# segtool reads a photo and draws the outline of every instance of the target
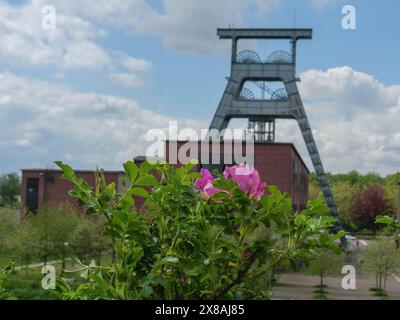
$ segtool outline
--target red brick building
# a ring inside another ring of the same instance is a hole
[[[28,210],[34,212],[41,209],[46,204],[58,204],[67,202],[75,206],[77,206],[75,199],[67,194],[73,188],[73,184],[71,182],[61,179],[62,171],[60,170],[34,169],[22,169],[21,194],[21,202],[24,211]],[[115,182],[117,189],[120,189],[120,180],[124,172],[116,171],[105,171],[104,174],[107,183]],[[79,171],[75,171],[78,178],[82,178],[94,187],[95,183],[95,177],[93,171],[77,170]]]
[[[295,147],[292,143],[277,143],[255,142],[254,147],[253,154],[249,154],[254,160],[254,166],[259,172],[262,180],[268,184],[277,186],[282,192],[286,192],[291,195],[293,203],[295,209],[301,209],[306,206],[308,199],[308,185],[309,171]],[[185,153],[189,146],[197,145],[197,155],[186,153],[187,159],[198,159],[200,168],[204,166],[200,160],[210,158],[209,163],[211,163],[211,153],[220,157],[220,165],[207,166],[222,172],[225,166],[224,161],[225,154],[233,151],[232,141],[222,141],[219,147],[219,152],[212,152],[211,142],[191,142],[188,146],[187,141],[166,141],[165,155],[168,163],[174,162],[178,158],[175,154],[186,144],[185,150],[182,150],[181,155]],[[247,156],[243,142],[242,155]],[[202,145],[209,144],[205,153]],[[226,148],[226,144],[231,144],[230,148]],[[171,146],[174,142],[178,148]],[[228,166],[232,165],[232,161]]]
[[[300,209],[306,206],[308,199],[308,181],[309,171],[292,143],[272,143],[256,142],[250,155],[254,160],[254,166],[260,173],[261,179],[271,185],[276,185],[282,192],[286,192],[291,195],[295,209]],[[34,169],[23,169],[22,174],[21,199],[23,210],[37,211],[46,204],[53,204],[68,203],[77,206],[75,199],[67,194],[73,188],[73,184],[68,181],[61,179],[62,170]],[[205,157],[211,159],[211,153],[220,158],[220,164],[211,166],[211,169],[217,169],[222,172],[225,166],[224,161],[225,154],[234,150],[225,147],[229,142],[225,141],[220,144],[218,152],[212,152],[211,142],[191,142],[190,144],[197,145],[198,153],[194,155],[187,154],[187,158],[199,160],[198,170],[205,165],[200,162]],[[183,164],[172,161],[177,157],[180,150],[186,152],[181,148],[188,142],[184,141],[175,142],[177,149],[169,148],[173,142],[166,141],[165,158],[167,162],[179,166]],[[115,182],[118,191],[121,187],[121,178],[125,174],[121,171],[104,171],[106,183]],[[95,185],[94,171],[77,170],[76,174],[78,178],[82,178],[91,185]],[[147,158],[143,157],[137,157],[133,160],[139,166]],[[143,199],[137,198],[136,203],[139,210],[143,205]],[[205,156],[201,144],[210,144]],[[247,156],[244,146],[242,155]],[[231,161],[228,165],[232,165]]]

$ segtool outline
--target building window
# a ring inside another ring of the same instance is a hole
[[[26,198],[26,202],[25,204],[29,211],[36,213],[38,209],[39,203],[39,179],[37,178],[28,178],[27,181]]]

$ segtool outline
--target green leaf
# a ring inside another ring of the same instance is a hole
[[[148,174],[154,167],[154,166],[147,161],[144,161],[141,165],[139,169],[139,176],[143,176]]]
[[[147,286],[143,288],[139,291],[139,293],[142,297],[147,299],[148,298],[153,294],[153,290],[152,287],[148,286]]]
[[[384,216],[380,215],[376,217],[375,223],[379,224],[394,225],[397,223],[395,219],[394,218],[389,216]]]
[[[306,221],[307,220],[306,216],[302,214],[298,214],[297,216],[296,214],[295,221],[295,225],[298,227],[302,226]]]
[[[109,237],[118,239],[122,237],[122,232],[118,230],[112,229],[106,229],[108,230],[104,231],[104,235],[109,236]]]
[[[128,211],[133,207],[135,203],[133,199],[131,194],[126,194],[120,199],[120,203],[119,204],[122,209],[126,211]]]
[[[90,268],[95,268],[96,267],[96,263],[94,259],[92,259],[89,265]]]
[[[136,180],[135,185],[140,186],[156,186],[159,184],[157,180],[154,176],[150,175],[146,175],[141,177]]]
[[[339,239],[348,234],[349,233],[345,231],[341,231],[339,232],[333,236],[333,240],[335,240]]]
[[[85,268],[80,274],[80,278],[81,277],[84,279],[88,279],[89,272],[89,268]]]
[[[112,184],[107,185],[106,190],[106,192],[108,196],[110,199],[115,195],[116,191],[116,186],[114,182],[110,183]]]
[[[136,266],[137,263],[143,258],[144,254],[143,248],[140,246],[139,246],[132,249],[129,256],[128,257],[127,262],[132,266]]]
[[[272,201],[271,197],[267,195],[263,195],[260,199],[262,207],[265,209],[269,209],[271,207]]]
[[[92,207],[90,207],[85,210],[85,215],[91,216],[92,215],[97,215],[98,213],[96,209]]]
[[[132,161],[127,161],[127,162],[123,164],[124,169],[126,174],[128,178],[131,182],[134,182],[138,174],[139,170],[136,164]]]
[[[143,198],[147,198],[149,197],[149,193],[144,188],[138,187],[134,187],[136,188],[132,188],[131,193],[133,195],[138,196]]]
[[[193,159],[189,161],[183,168],[183,172],[185,175],[189,173],[197,164],[198,166],[198,161],[197,159]]]
[[[172,263],[176,264],[179,263],[179,258],[175,257],[164,257],[161,261],[161,265],[167,263]]]
[[[189,180],[199,179],[202,178],[201,174],[197,172],[192,172],[194,173],[190,173],[186,175],[186,179]]]
[[[55,161],[55,164],[64,172],[62,176],[62,178],[70,181],[74,181],[75,179],[75,174],[73,169],[68,165],[64,164],[60,161]]]
[[[213,181],[213,187],[224,190],[228,191],[232,190],[237,187],[236,183],[232,180],[220,179]]]

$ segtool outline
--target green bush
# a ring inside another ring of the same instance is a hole
[[[10,236],[14,234],[17,230],[18,226],[18,221],[17,216],[15,210],[12,209],[0,208],[0,254],[5,254],[9,252],[9,248],[7,247],[7,243]]]
[[[15,299],[15,296],[8,291],[5,287],[5,283],[7,279],[7,278],[11,272],[13,267],[13,266],[12,262],[5,267],[6,268],[0,269],[0,300],[8,300]]]
[[[259,280],[266,275],[272,282],[276,277],[276,270],[280,265],[308,259],[316,248],[324,247],[340,250],[333,242],[343,234],[331,235],[329,231],[336,219],[329,217],[314,218],[319,214],[320,204],[313,202],[303,211],[295,215],[289,195],[278,192],[277,187],[269,186],[267,196],[261,188],[244,191],[243,185],[232,178],[226,178],[221,175],[214,176],[200,191],[194,188],[194,179],[197,183],[206,178],[192,171],[193,165],[175,169],[168,165],[143,163],[139,169],[131,160],[124,164],[126,178],[121,192],[117,191],[114,182],[107,185],[101,172],[97,172],[95,189],[82,179],[77,178],[72,168],[62,163],[56,162],[64,172],[63,177],[74,184],[74,189],[70,192],[86,210],[86,215],[100,215],[106,219],[105,233],[112,241],[117,258],[113,265],[98,267],[93,262],[89,265],[81,264],[79,271],[87,281],[75,290],[60,279],[58,287],[64,299],[202,299],[269,298],[268,286],[259,286]],[[146,198],[142,215],[135,210],[135,197]],[[264,228],[267,232],[261,232],[255,237],[259,228]]]
[[[330,274],[340,273],[342,267],[344,264],[345,253],[336,253],[325,249],[321,249],[316,251],[314,257],[312,258],[308,267],[308,271],[313,275],[318,275],[320,278],[319,290],[315,292],[317,298],[319,295],[319,299],[327,299],[327,291],[325,290],[327,287],[324,283],[324,278]]]

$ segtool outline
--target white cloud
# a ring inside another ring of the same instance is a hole
[[[96,164],[108,168],[119,168],[122,161],[144,153],[147,145],[143,138],[148,129],[155,128],[166,129],[171,118],[142,108],[134,101],[118,97],[91,92],[77,92],[60,85],[49,84],[45,82],[23,78],[10,73],[2,73],[0,77],[0,124],[3,134],[0,144],[0,152],[4,165],[3,170],[7,170],[7,165],[14,170],[16,165],[22,167],[33,165],[49,167],[54,159],[65,160],[80,168],[93,168]],[[376,171],[384,174],[397,171],[400,164],[400,128],[398,124],[400,117],[400,86],[386,86],[367,74],[355,71],[348,67],[341,67],[324,71],[310,70],[301,74],[302,81],[299,86],[326,171],[343,172],[355,169],[365,172]],[[294,121],[279,121],[277,125],[278,141],[293,141],[312,169],[299,129]],[[203,128],[207,125],[184,119],[180,121],[181,127],[196,128]],[[368,94],[370,102],[363,107],[365,100],[361,93]]]
[[[155,13],[155,10],[144,0],[75,0],[45,0],[46,4],[54,5],[57,11],[73,15],[83,17],[86,19],[94,20],[104,25],[120,28],[125,28],[129,26],[135,26],[139,24],[144,20]]]
[[[167,48],[174,51],[205,54],[222,52],[228,42],[219,41],[216,35],[216,28],[234,24],[236,28],[246,26],[245,16],[249,16],[253,19],[260,19],[270,10],[278,4],[280,0],[167,0],[162,0],[163,10],[159,11],[143,0],[68,0],[31,0],[22,5],[13,5],[0,1],[0,42],[2,46],[0,57],[9,63],[34,65],[50,65],[67,68],[89,68],[99,69],[109,66],[111,59],[107,51],[98,43],[98,39],[108,35],[101,27],[114,28],[119,28],[133,35],[145,35],[160,38]],[[41,10],[44,5],[54,5],[57,15],[57,30],[49,31],[41,29],[42,14]],[[124,61],[129,65],[134,63],[136,68],[148,68],[150,65],[142,64],[138,67],[140,60],[135,62]]]
[[[329,69],[325,71],[309,70],[300,75],[302,80],[299,85],[299,90],[303,100],[326,171],[339,172],[345,172],[355,169],[363,172],[376,171],[384,174],[400,170],[400,128],[398,124],[400,117],[400,86],[385,86],[370,75],[355,71],[349,67],[342,67]],[[307,161],[309,168],[313,170],[299,129],[295,121],[279,121],[277,126],[279,141],[294,141],[301,153]]]
[[[90,0],[78,1],[58,1],[32,0],[20,5],[13,5],[0,1],[0,60],[9,65],[30,68],[56,67],[55,74],[59,75],[68,70],[86,69],[101,72],[114,83],[136,88],[144,83],[136,73],[149,71],[152,67],[152,63],[148,60],[134,58],[120,52],[108,51],[99,44],[99,40],[107,36],[107,32],[99,26],[100,22],[105,23],[111,23],[111,19],[124,21],[121,15],[132,17],[132,12],[141,8],[140,1],[134,1],[129,3],[112,1],[96,2]],[[56,10],[56,30],[43,30],[42,25],[42,9],[43,5],[54,5]],[[64,80],[58,76],[57,80]],[[97,19],[88,20],[94,17]]]
[[[153,66],[151,62],[145,59],[139,59],[127,56],[124,56],[121,60],[121,65],[131,72],[146,72],[150,70],[151,70],[152,66]]]
[[[309,101],[316,110],[319,114],[328,116],[332,114],[337,117],[348,119],[352,118],[370,111],[377,111],[396,104],[399,97],[399,90],[400,86],[391,86],[387,87],[372,76],[364,73],[355,71],[349,66],[338,68],[333,68],[323,72],[316,70],[310,70],[302,74],[302,81],[300,84],[303,98]],[[321,108],[318,104],[319,101],[332,105],[328,108]]]
[[[2,157],[2,171],[9,171],[32,166],[51,167],[54,160],[58,159],[71,162],[75,167],[93,169],[97,164],[107,169],[120,169],[123,162],[136,156],[144,154],[149,143],[144,140],[144,136],[149,129],[156,128],[166,129],[172,118],[140,107],[137,102],[119,97],[91,92],[79,92],[73,91],[63,86],[17,76],[11,73],[0,73],[0,126],[2,130],[2,138],[0,144],[0,153]],[[178,124],[183,127],[200,128],[205,126],[197,121],[181,119]]]
[[[315,6],[317,9],[322,10],[323,10],[329,7],[331,7],[338,3],[338,0],[310,0],[310,1],[314,7]]]
[[[217,28],[235,24],[235,27],[244,27],[246,24],[244,15],[249,14],[248,8],[253,7],[250,13],[251,18],[260,18],[280,1],[276,0],[205,0],[201,1],[195,0],[164,0],[164,13],[155,12],[147,17],[139,24],[135,26],[135,31],[140,34],[151,35],[161,38],[165,46],[171,50],[181,52],[190,52],[204,54],[220,52],[226,43],[217,39],[216,32]]]
[[[110,64],[111,63],[111,59],[107,53],[105,52],[94,43],[89,41],[84,40],[82,41],[78,41],[71,43],[66,46],[66,53],[63,57],[63,67],[70,69],[100,69]]]
[[[54,5],[59,12],[78,16],[112,28],[120,28],[133,34],[151,36],[161,39],[166,48],[179,52],[188,52],[205,54],[221,52],[225,44],[217,39],[216,32],[217,27],[226,27],[233,24],[237,27],[246,26],[245,15],[253,19],[260,19],[280,2],[280,0],[196,0],[162,0],[163,9],[160,11],[143,0],[86,0],[82,1],[74,0],[50,0],[46,3]]]
[[[138,79],[134,74],[125,73],[111,72],[109,76],[110,81],[116,84],[120,84],[127,87],[132,87],[134,88],[142,86],[144,84],[142,80]]]
[[[139,73],[141,75],[144,73],[148,72],[152,69],[153,65],[149,60],[143,59],[135,58],[119,52],[117,52],[116,55],[119,60],[120,69],[123,69],[122,72],[117,72],[114,67],[110,71],[108,75],[109,80],[113,83],[122,85],[126,87],[136,88],[144,85],[144,81],[139,77]]]
[[[55,30],[44,30],[42,27],[42,11],[43,1],[31,1],[23,5],[11,5],[6,2],[0,2],[0,41],[1,47],[0,54],[0,58],[10,64],[15,64],[35,67],[48,65],[63,68],[100,68],[105,66],[110,63],[110,57],[103,48],[96,43],[96,39],[106,36],[104,31],[98,28],[91,23],[75,16],[66,15],[59,13],[56,15],[57,22]]]
[[[235,27],[246,26],[245,16],[260,17],[277,5],[280,0],[203,0],[163,0],[164,9],[159,11],[142,0],[48,0],[32,0],[22,5],[12,5],[0,0],[0,60],[11,65],[39,68],[43,66],[55,67],[56,78],[62,80],[66,69],[87,69],[102,70],[111,82],[130,87],[142,86],[141,73],[150,71],[153,65],[149,61],[107,51],[98,41],[108,35],[102,28],[120,28],[133,34],[148,35],[160,38],[166,47],[173,51],[209,54],[221,51],[226,42],[217,40],[216,28],[235,23]],[[171,118],[141,108],[136,102],[118,97],[89,92],[81,93],[62,87],[5,73],[0,75],[0,123],[3,135],[0,141],[0,153],[4,162],[13,165],[17,160],[21,167],[29,163],[47,166],[56,158],[72,159],[79,165],[91,166],[99,163],[106,167],[119,168],[122,161],[144,152],[143,134],[151,127],[165,127]],[[299,86],[325,166],[328,171],[340,172],[356,169],[363,171],[375,170],[383,173],[398,170],[400,163],[400,130],[398,124],[400,113],[400,86],[386,86],[370,75],[355,71],[350,66],[323,71],[309,70],[302,74],[302,81]],[[294,141],[305,156],[305,148],[296,123],[280,121],[277,129],[282,141]],[[57,11],[57,30],[47,32],[41,28],[41,7],[45,4],[54,4]],[[323,8],[335,2],[326,0],[312,1],[316,7]],[[197,122],[183,121],[190,126],[196,126]]]

